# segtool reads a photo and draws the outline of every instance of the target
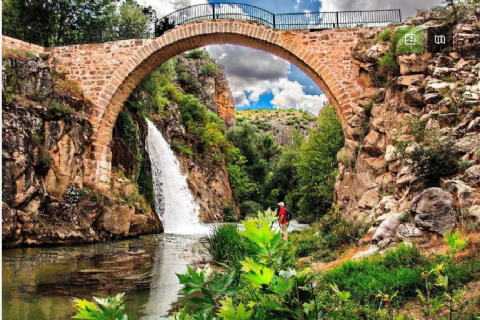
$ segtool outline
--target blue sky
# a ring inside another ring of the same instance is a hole
[[[239,46],[218,45],[206,47],[210,54],[216,61],[224,66],[231,90],[237,107],[265,108],[277,107],[282,108],[293,108],[304,109],[316,114],[327,100],[316,84],[300,70],[286,61],[263,52]],[[326,12],[356,10],[394,9],[401,9],[403,18],[416,15],[416,10],[442,4],[442,0],[255,0],[226,0],[222,1],[202,0],[138,0],[139,2],[150,5],[157,11],[157,16],[162,17],[170,13],[185,7],[198,4],[226,2],[250,4],[274,13],[317,12],[322,11]]]

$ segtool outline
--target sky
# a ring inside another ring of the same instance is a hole
[[[314,82],[295,66],[284,60],[268,53],[240,46],[223,45],[207,46],[207,50],[215,61],[224,66],[228,82],[237,108],[294,108],[307,110],[314,114],[318,114],[318,112],[327,100],[325,96]],[[238,2],[256,6],[274,13],[328,12],[335,11],[362,10],[401,9],[402,19],[411,16],[415,16],[417,9],[427,9],[433,6],[442,4],[442,0],[225,0],[221,1],[201,0],[138,0],[139,3],[150,5],[157,11],[157,17],[162,17],[170,13],[185,7],[198,4],[221,2]]]

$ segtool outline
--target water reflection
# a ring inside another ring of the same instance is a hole
[[[116,242],[112,245],[96,244],[50,247],[20,248],[2,251],[2,319],[17,320],[65,320],[73,316],[72,297],[92,300],[92,296],[103,297],[114,295],[120,292],[126,292],[126,309],[131,319],[150,320],[166,319],[168,313],[185,304],[186,298],[180,291],[181,287],[175,273],[186,273],[186,265],[202,258],[198,251],[201,247],[198,243],[201,235],[180,235],[164,234],[143,236],[138,238]],[[292,222],[290,229],[298,229],[306,226]],[[202,225],[202,230],[209,230],[213,225]],[[244,226],[239,224],[240,230]],[[272,226],[277,229],[276,223]]]
[[[126,291],[126,307],[131,319],[160,319],[168,313],[175,302],[182,298],[178,281],[175,274],[186,271],[185,265],[191,262],[193,245],[199,239],[194,237],[159,235],[150,235],[135,239],[117,242],[114,246],[106,247],[102,244],[52,247],[8,249],[3,252],[2,267],[2,315],[4,319],[19,320],[35,319],[42,320],[69,319],[75,313],[70,300],[74,297],[90,299],[93,296],[103,297]]]

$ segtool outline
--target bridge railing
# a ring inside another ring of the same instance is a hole
[[[353,27],[361,26],[376,27],[386,26],[390,23],[401,22],[401,14],[400,9],[386,10],[358,11],[326,12],[298,13],[275,14],[260,8],[254,6],[238,3],[217,3],[213,4],[204,4],[187,7],[172,13],[159,20],[166,20],[176,25],[180,25],[199,20],[206,20],[227,19],[253,21],[264,25],[273,29],[284,30],[319,29],[327,29]]]
[[[255,6],[238,3],[217,3],[213,4],[204,4],[187,7],[174,12],[158,20],[154,24],[148,23],[140,25],[110,25],[99,28],[94,28],[86,30],[69,30],[52,34],[47,33],[32,29],[27,26],[13,26],[3,25],[2,34],[46,47],[61,46],[78,44],[99,43],[128,39],[152,38],[160,35],[169,29],[195,21],[204,20],[228,19],[246,21],[252,21],[273,29],[282,30],[329,29],[363,26],[374,27],[382,27],[395,22],[401,22],[401,15],[400,10],[350,11],[338,12],[319,12],[309,13],[275,14]]]

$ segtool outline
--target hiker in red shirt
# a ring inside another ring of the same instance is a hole
[[[281,229],[282,235],[282,239],[286,241],[288,241],[288,231],[289,221],[287,215],[287,210],[285,206],[284,202],[280,202],[279,204],[278,202],[279,210],[278,216],[279,218],[279,224]]]

